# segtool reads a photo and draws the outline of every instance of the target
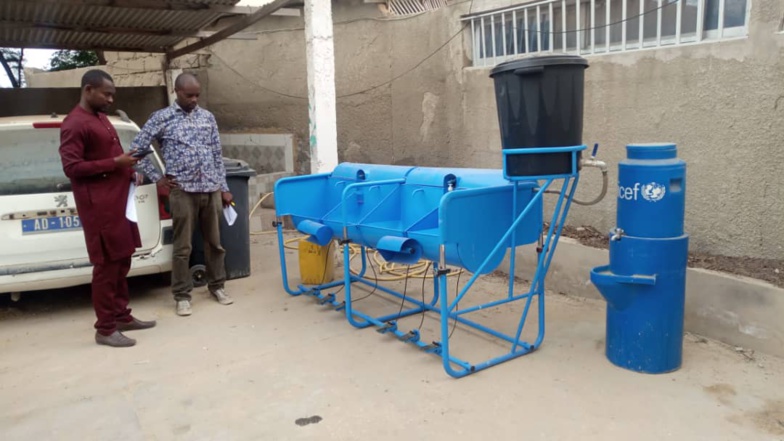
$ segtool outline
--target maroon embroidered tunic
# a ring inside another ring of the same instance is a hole
[[[116,261],[132,256],[136,248],[142,246],[137,225],[126,218],[126,206],[133,173],[133,169],[116,167],[114,158],[122,154],[123,150],[117,133],[105,114],[90,112],[77,105],[65,119],[61,127],[61,145],[59,150],[65,174],[71,180],[73,192],[83,229],[90,261],[94,264]]]

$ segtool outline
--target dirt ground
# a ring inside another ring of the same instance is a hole
[[[759,279],[780,287],[784,287],[784,260],[768,259],[745,257],[733,257],[714,255],[703,253],[690,252],[688,264],[691,267],[723,272],[741,276]],[[608,234],[601,232],[590,226],[575,227],[571,226],[564,226],[563,235],[577,240],[584,245],[596,248],[607,249],[609,245],[608,240]]]
[[[683,367],[671,374],[645,375],[615,367],[604,357],[605,303],[548,293],[546,304],[547,334],[539,351],[458,380],[445,375],[439,358],[369,329],[357,330],[347,323],[344,315],[307,298],[291,297],[282,290],[275,236],[265,235],[252,239],[253,276],[229,282],[227,288],[237,303],[224,307],[210,300],[204,288],[194,293],[194,316],[177,318],[167,285],[155,277],[132,280],[132,305],[139,318],[159,320],[157,328],[132,334],[140,342],[129,350],[100,347],[93,342],[93,316],[87,287],[23,295],[20,303],[0,299],[0,437],[3,441],[30,440],[401,440],[617,440],[784,440],[784,360],[731,347],[690,334],[685,337]],[[508,345],[458,326],[450,342],[456,354],[472,362],[508,351]],[[516,328],[523,304],[513,304],[476,312],[474,319],[508,332]],[[505,278],[491,277],[482,280],[459,307],[506,295]],[[357,307],[372,314],[399,312],[400,302],[376,293],[357,303]],[[438,339],[436,315],[400,319],[401,330],[421,327],[424,340]],[[433,288],[420,280],[405,285],[408,296],[429,298]],[[295,252],[286,252],[292,284],[298,281]],[[523,332],[530,338],[537,329],[535,313]],[[403,291],[405,281],[393,285]]]

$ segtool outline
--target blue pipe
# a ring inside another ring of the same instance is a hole
[[[457,320],[459,322],[484,332],[511,343],[515,342],[514,338],[508,335],[492,329],[468,319],[461,317],[457,317],[451,316],[450,318]],[[528,344],[518,340],[518,344],[524,347]]]
[[[419,308],[415,308],[403,311],[399,313],[396,313],[374,318],[380,322],[385,323],[391,320],[396,320],[418,314],[426,310],[422,307],[417,307]]]
[[[548,270],[551,263],[564,226],[567,215],[574,197],[579,180],[579,175],[575,175],[573,179],[569,195],[567,199],[565,208],[558,223],[559,227],[556,233],[555,240],[546,262],[546,271]],[[539,304],[540,330],[538,337],[534,345],[537,349],[541,344],[544,338],[545,332],[545,322],[544,318],[545,314],[544,291],[544,278],[542,278],[539,292],[540,300]]]
[[[569,179],[566,179],[562,185],[558,200],[554,209],[550,224],[548,228],[547,238],[544,245],[543,251],[539,256],[536,273],[532,282],[532,291],[538,292],[539,283],[538,282],[542,274],[546,274],[547,269],[542,265],[545,260],[545,256],[551,251],[550,246],[556,219],[559,219],[559,216],[568,184]],[[527,299],[517,330],[511,351],[514,352],[517,348],[520,336],[524,327],[533,297],[530,295]],[[539,322],[539,333],[541,334],[543,323]],[[542,298],[540,292],[540,304]],[[539,191],[543,193],[544,189]]]
[[[461,315],[466,314],[480,310],[497,306],[519,300],[534,295],[535,293],[529,291],[528,293],[519,295],[514,297],[491,302],[484,304],[474,306],[466,309],[462,309],[453,313],[456,315]]]
[[[508,298],[511,299],[514,294],[514,286],[516,263],[516,228],[512,231],[511,241],[510,264],[508,288]],[[517,215],[517,207],[518,183],[516,180],[513,184],[513,202],[512,219],[514,220]]]
[[[438,294],[440,299],[441,329],[441,347],[442,363],[445,370],[449,375],[455,376],[459,373],[453,370],[450,360],[449,351],[449,337],[448,324],[449,310],[447,303],[446,273],[440,273],[438,276],[438,284],[439,290]],[[441,269],[439,263],[439,269]]]
[[[350,279],[351,281],[350,266],[350,246],[348,242],[343,245],[344,249],[344,276],[345,286],[344,284],[345,294],[346,316],[349,323],[353,326],[360,329],[365,328],[371,325],[371,321],[360,322],[354,319],[354,315],[351,298],[351,286]]]
[[[473,372],[483,370],[521,356],[526,355],[534,350],[529,348],[522,351],[511,352],[509,353],[495,358],[478,364],[474,366]]]
[[[287,267],[285,255],[285,247],[283,237],[282,229],[282,225],[278,222],[277,227],[277,233],[279,244],[279,256],[281,264],[281,269],[282,281],[284,289],[287,293],[293,296],[297,296],[301,295],[305,291],[295,291],[290,288],[288,281],[287,271]]]

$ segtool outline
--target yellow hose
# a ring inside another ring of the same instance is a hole
[[[374,271],[366,271],[365,277],[378,281],[396,281],[415,278],[423,278],[428,279],[433,277],[431,272],[428,271],[428,265],[427,261],[421,260],[417,263],[409,266],[384,261],[377,250],[367,248],[368,254],[368,265],[376,264],[377,269],[375,278],[370,274]],[[291,238],[284,241],[284,248],[297,250],[299,248],[295,244],[308,236],[305,235]],[[361,246],[354,244],[349,244],[350,256],[350,261],[360,254]],[[450,271],[449,276],[455,276],[461,273],[462,269]],[[359,271],[352,267],[350,270],[353,275],[358,275]],[[387,273],[389,276],[382,276]]]
[[[262,195],[249,214],[249,219],[252,219],[253,215],[258,208],[263,202],[267,198],[274,193],[270,192]],[[273,234],[277,231],[273,230],[271,231],[265,231],[251,232],[250,235],[253,236]]]

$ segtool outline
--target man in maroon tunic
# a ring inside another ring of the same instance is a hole
[[[61,137],[60,154],[65,174],[71,180],[73,192],[83,229],[90,261],[93,265],[92,300],[97,318],[95,339],[97,343],[114,347],[126,347],[135,345],[135,340],[127,337],[120,332],[155,327],[155,321],[145,322],[133,317],[128,307],[129,297],[126,277],[131,267],[131,258],[135,250],[141,243],[137,225],[126,218],[126,207],[130,185],[135,175],[133,167],[139,159],[132,157],[134,151],[124,153],[117,133],[105,114],[114,101],[115,88],[111,76],[100,70],[91,70],[83,75],[81,101],[66,117],[61,127]]]

